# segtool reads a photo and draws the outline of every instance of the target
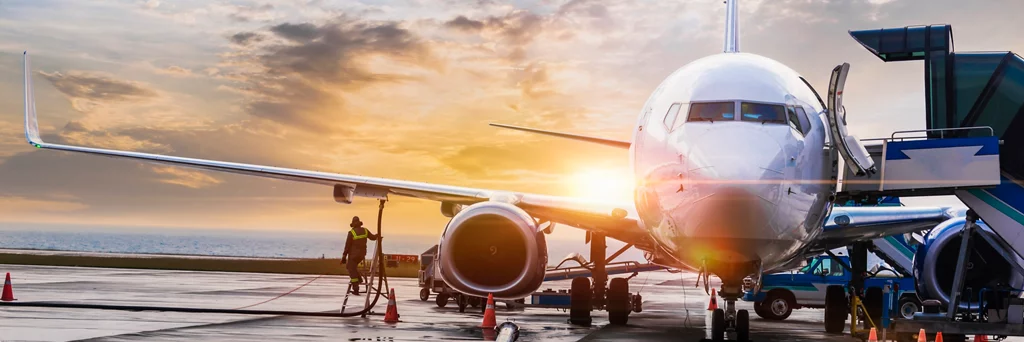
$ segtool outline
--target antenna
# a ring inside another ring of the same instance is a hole
[[[738,8],[738,0],[725,0],[726,8],[726,21],[725,34],[724,53],[734,53],[739,52],[739,31]]]

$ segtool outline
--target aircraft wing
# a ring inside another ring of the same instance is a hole
[[[349,201],[353,197],[385,198],[389,195],[411,197],[442,202],[451,205],[466,205],[491,200],[504,201],[518,206],[540,220],[554,222],[604,234],[642,249],[651,248],[653,244],[647,232],[640,227],[633,204],[617,205],[583,199],[454,186],[344,174],[181,157],[137,152],[94,148],[48,143],[42,140],[38,129],[28,55],[24,55],[25,79],[25,124],[26,138],[30,144],[38,148],[114,157],[203,170],[219,171],[292,181],[321,184],[335,187],[336,198],[340,190]]]
[[[929,229],[948,219],[965,215],[967,209],[947,207],[888,207],[884,206],[872,207],[835,207],[825,222],[824,230],[811,245],[810,252],[816,254],[834,248],[848,246],[855,242],[863,242],[887,236],[916,232]]]

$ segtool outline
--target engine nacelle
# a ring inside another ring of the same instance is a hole
[[[918,296],[922,299],[935,299],[940,301],[944,309],[949,303],[962,239],[960,235],[966,224],[966,217],[956,217],[943,222],[930,231],[925,238],[924,244],[919,246],[914,257],[914,274]],[[1001,246],[993,246],[986,240],[1001,241],[992,229],[979,220],[975,235],[972,239],[973,251],[967,260],[968,264],[965,277],[964,288],[973,288],[973,298],[967,298],[967,293],[963,294],[960,306],[966,308],[969,300],[971,307],[978,308],[978,296],[981,288],[994,288],[998,286],[1010,286],[1018,289],[1024,282],[1024,276],[1015,271],[1016,267],[1004,255],[1009,256]]]
[[[461,293],[479,296],[490,294],[499,299],[520,299],[528,296],[540,288],[544,278],[547,262],[547,250],[544,234],[538,230],[536,221],[523,210],[511,204],[491,201],[470,205],[457,212],[447,225],[439,243],[438,256],[439,273],[446,284]]]

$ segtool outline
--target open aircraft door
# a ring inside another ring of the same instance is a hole
[[[842,104],[843,89],[849,70],[849,63],[844,63],[833,69],[828,90],[827,111],[826,115],[834,147],[837,148],[845,163],[857,176],[863,176],[867,174],[876,172],[874,162],[869,153],[856,137],[848,133],[845,110]]]

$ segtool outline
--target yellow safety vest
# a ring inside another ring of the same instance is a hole
[[[352,239],[355,240],[365,239],[367,238],[369,233],[367,229],[364,228],[364,232],[362,235],[358,234],[357,234],[355,229],[351,229],[350,232],[352,236]]]

